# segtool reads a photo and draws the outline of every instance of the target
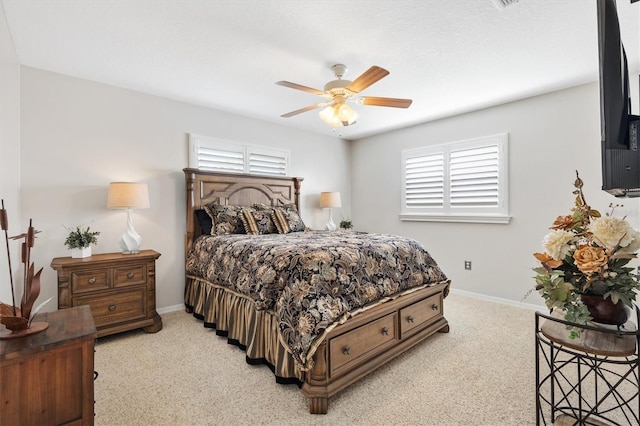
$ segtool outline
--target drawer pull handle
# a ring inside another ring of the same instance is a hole
[[[438,305],[434,303],[432,306],[432,310],[437,311],[438,309]]]
[[[387,327],[383,327],[382,330],[382,334],[384,335],[388,335],[388,329]]]
[[[116,305],[110,305],[108,308],[109,311],[111,312],[115,311],[116,307]]]
[[[412,323],[414,322],[414,320],[413,316],[409,315],[407,318],[407,322]]]
[[[127,278],[130,279],[132,279],[134,276],[135,275],[131,272],[127,274]]]
[[[89,284],[94,284],[96,282],[96,278],[95,277],[91,277],[88,281]]]
[[[345,346],[343,349],[343,354],[346,355],[350,355],[350,348],[349,346]]]

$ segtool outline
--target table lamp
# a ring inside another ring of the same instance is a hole
[[[326,229],[332,231],[336,230],[336,226],[332,219],[332,208],[341,207],[341,200],[339,192],[321,192],[320,197],[320,207],[325,208],[329,208],[329,220],[326,225]]]
[[[133,225],[132,212],[133,209],[140,209],[149,208],[150,206],[147,184],[128,182],[111,182],[109,186],[107,206],[110,209],[126,209],[128,214],[127,217],[127,228],[120,241],[120,245],[124,254],[132,254],[139,253],[142,240],[141,236],[136,232]]]

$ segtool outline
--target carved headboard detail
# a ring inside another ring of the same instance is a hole
[[[193,242],[201,233],[195,211],[211,203],[223,205],[231,205],[250,206],[255,203],[261,203],[273,206],[294,203],[300,212],[299,202],[300,186],[303,178],[291,177],[265,176],[250,174],[239,174],[203,171],[192,168],[184,168],[186,184],[186,233],[185,250],[189,250]]]

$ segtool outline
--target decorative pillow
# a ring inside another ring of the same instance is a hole
[[[286,234],[292,232],[296,232],[305,231],[306,227],[298,213],[295,211],[284,209],[286,208],[276,207],[272,214],[272,219],[276,226],[279,233],[282,234]]]
[[[246,234],[257,235],[279,233],[271,217],[273,209],[269,208],[268,209],[256,210],[252,210],[244,209],[242,213],[242,220]]]
[[[243,209],[253,209],[240,206],[212,205],[205,206],[205,209],[211,217],[213,221],[213,227],[211,233],[213,235],[238,234],[245,234],[245,229],[242,220],[242,213]]]
[[[253,203],[252,207],[257,210],[272,210],[275,208],[274,206],[269,206],[262,203]],[[297,212],[297,208],[294,202],[289,204],[287,204],[281,205],[276,207],[281,208],[287,210],[289,210]]]
[[[213,227],[213,221],[211,217],[206,211],[205,209],[196,209],[195,212],[198,221],[201,229],[201,234],[210,235]]]
[[[256,203],[252,204],[252,207],[257,210],[271,210],[272,208],[272,207],[262,203]]]

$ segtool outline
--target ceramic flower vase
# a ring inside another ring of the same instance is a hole
[[[77,249],[71,249],[71,257],[74,258],[81,258],[90,257],[91,255],[91,246],[87,246],[89,247],[75,248]]]
[[[594,322],[611,325],[622,325],[628,320],[628,313],[625,305],[620,301],[615,304],[608,298],[596,295],[581,295],[581,300],[587,307]]]

